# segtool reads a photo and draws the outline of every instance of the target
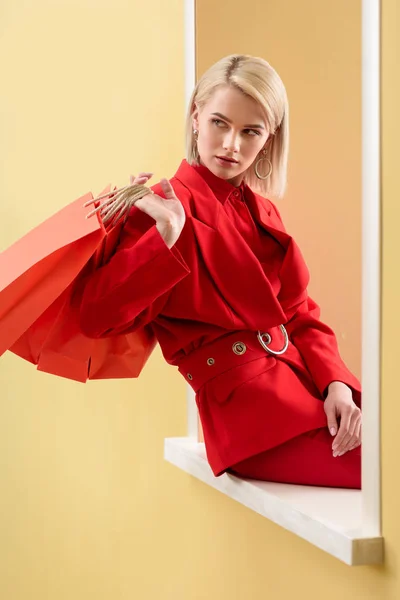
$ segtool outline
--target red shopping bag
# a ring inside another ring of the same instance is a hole
[[[0,254],[0,355],[4,353],[12,344],[57,298],[68,286],[93,254],[105,235],[105,230],[97,219],[85,219],[84,202],[92,198],[92,194],[85,194],[37,227]]]
[[[78,324],[78,307],[74,301],[74,293],[80,280],[110,258],[118,242],[122,226],[121,222],[107,232],[98,218],[84,219],[87,211],[82,205],[94,196],[85,194],[37,227],[0,255],[0,355],[8,349],[36,365],[39,370],[83,382],[89,379],[133,377],[138,376],[156,344],[155,336],[149,326],[130,334],[94,340],[86,337],[81,333]],[[100,195],[109,191],[109,185]]]

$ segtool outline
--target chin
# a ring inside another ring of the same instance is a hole
[[[209,169],[214,173],[214,174],[223,179],[231,179],[236,174],[228,174],[225,169],[216,167],[218,168]]]
[[[239,165],[237,164],[229,168],[224,167],[217,164],[213,161],[211,165],[207,167],[215,174],[224,179],[231,179],[232,177],[236,177],[242,173],[243,171]]]

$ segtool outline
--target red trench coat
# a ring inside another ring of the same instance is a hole
[[[171,182],[177,196],[183,204],[187,218],[183,231],[173,247],[169,250],[157,230],[153,219],[134,206],[126,223],[119,247],[110,262],[82,282],[76,291],[75,302],[80,312],[80,327],[87,336],[96,338],[145,329],[155,336],[168,363],[177,366],[196,391],[196,400],[202,424],[208,460],[215,475],[220,475],[231,465],[312,429],[326,426],[323,401],[327,386],[336,379],[352,387],[354,401],[361,407],[361,385],[341,360],[334,332],[319,320],[320,309],[307,293],[309,273],[297,244],[285,229],[275,204],[245,188],[248,207],[255,222],[278,241],[286,250],[279,274],[281,285],[279,293],[275,295],[260,263],[225,213],[216,192],[235,193],[236,188],[203,169],[202,174],[184,160]],[[289,335],[289,347],[285,353],[275,357],[263,351],[255,359],[249,355],[261,347],[255,332],[274,332],[273,339],[280,324],[284,324]],[[215,366],[223,359],[225,372],[214,372],[210,364],[209,380],[198,389],[190,379],[188,364],[204,373],[205,356],[213,357]],[[249,351],[240,357],[232,352],[232,342],[245,340]],[[227,335],[226,349],[211,343]],[[151,188],[163,197],[160,185]]]

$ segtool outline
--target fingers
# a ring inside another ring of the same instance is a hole
[[[361,435],[362,423],[362,419],[360,418],[357,424],[355,432],[356,439],[351,446],[350,446],[348,451],[350,451],[356,448],[361,445]]]
[[[343,411],[341,415],[341,420],[338,432],[334,441],[332,445],[333,455],[337,456],[339,448],[342,448],[342,445],[347,437],[347,433],[350,425],[351,415],[347,412]]]
[[[142,185],[146,183],[153,175],[153,173],[151,172],[141,172],[137,177],[133,175],[130,176],[130,185],[136,184],[140,184]]]
[[[354,410],[341,414],[341,422],[339,431],[332,445],[333,456],[340,456],[361,444],[361,413],[360,409],[356,408]]]
[[[336,418],[336,411],[333,405],[325,408],[325,410],[327,418],[327,422],[328,428],[332,436],[334,436],[338,431],[338,426]]]
[[[161,187],[167,199],[177,199],[173,188],[171,184],[167,179],[164,178],[160,180]]]

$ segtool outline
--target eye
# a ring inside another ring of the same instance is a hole
[[[253,129],[245,129],[244,131],[250,135],[253,136],[253,134],[257,135],[258,137],[260,134],[261,133],[257,130]],[[247,132],[252,132],[250,133]]]
[[[212,118],[212,123],[213,123],[218,126],[220,125],[218,124],[220,124],[224,125],[223,121],[219,120],[221,119],[214,118],[213,120]]]

